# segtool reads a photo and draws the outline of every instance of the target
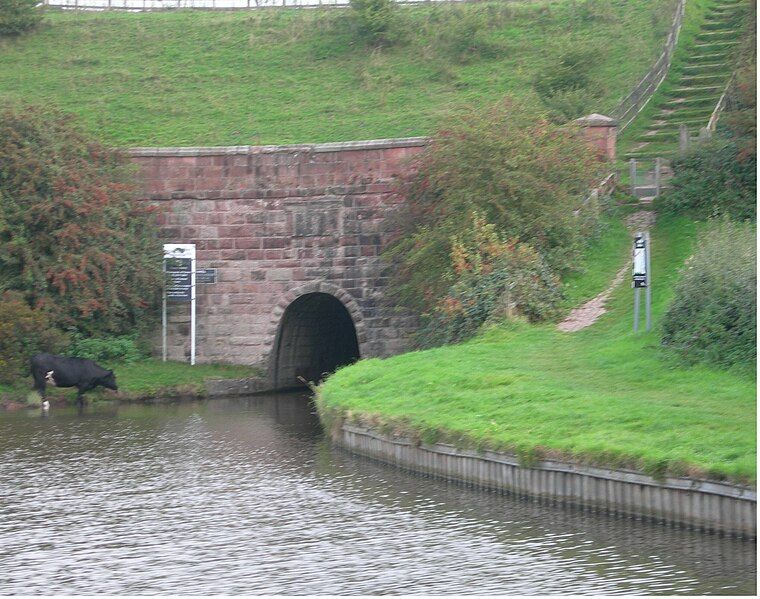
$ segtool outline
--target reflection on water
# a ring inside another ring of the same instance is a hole
[[[304,395],[291,394],[165,406],[98,405],[81,415],[59,408],[43,419],[37,412],[0,415],[0,594],[42,593],[181,594],[559,594],[755,594],[755,543],[543,505],[407,474],[330,447]]]

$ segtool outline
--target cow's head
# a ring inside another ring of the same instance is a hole
[[[105,387],[113,390],[118,392],[118,388],[115,377],[114,372],[109,370],[107,375],[104,376],[99,379],[100,384]]]

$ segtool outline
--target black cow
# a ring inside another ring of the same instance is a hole
[[[71,358],[42,353],[31,357],[31,372],[34,379],[35,389],[41,394],[44,400],[47,383],[60,387],[78,387],[77,400],[80,406],[84,403],[83,395],[86,391],[102,386],[117,391],[118,389],[113,371],[104,369],[91,360],[78,358]]]

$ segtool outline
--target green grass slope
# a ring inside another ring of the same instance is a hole
[[[463,344],[397,356],[386,360],[369,359],[338,371],[319,387],[318,404],[326,420],[341,418],[416,435],[424,441],[446,440],[459,446],[492,448],[513,451],[528,458],[544,455],[562,456],[594,464],[632,467],[654,474],[685,474],[745,482],[755,480],[756,426],[755,380],[752,373],[719,371],[703,367],[684,369],[660,348],[657,327],[673,292],[673,284],[694,242],[695,224],[684,218],[662,218],[653,231],[653,332],[632,334],[632,291],[627,281],[614,292],[605,315],[593,326],[575,333],[560,333],[552,323],[538,326],[515,324],[496,327]],[[588,277],[597,277],[594,261],[600,261],[602,270],[613,273],[627,257],[617,252],[630,241],[626,235],[616,245],[607,234],[589,254]],[[599,284],[576,280],[576,299],[594,294]],[[620,259],[614,266],[600,249],[606,245]]]
[[[607,112],[637,83],[661,51],[672,16],[673,0],[547,0],[536,2],[488,3],[400,7],[402,42],[387,49],[371,49],[355,40],[348,10],[171,11],[148,13],[49,11],[41,31],[15,39],[0,39],[0,102],[50,103],[80,116],[88,130],[107,142],[122,146],[255,144],[334,141],[430,134],[454,106],[492,102],[506,94],[530,97],[532,77],[567,48],[591,48],[598,52],[591,75],[603,85],[603,96],[593,110]]]

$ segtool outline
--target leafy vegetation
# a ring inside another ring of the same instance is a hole
[[[712,141],[700,143],[686,155],[673,163],[674,177],[671,182],[673,189],[666,193],[658,204],[662,209],[675,213],[689,213],[698,218],[704,219],[716,216],[728,216],[739,219],[755,219],[757,194],[756,179],[756,161],[754,156],[742,157],[740,145],[737,141],[723,136],[717,136]]]
[[[67,353],[69,356],[88,359],[102,363],[110,363],[117,362],[129,364],[145,358],[148,353],[145,348],[141,348],[136,334],[102,338],[94,337],[87,338],[80,335],[76,336]]]
[[[515,101],[506,100],[486,110],[473,110],[452,121],[451,126],[436,135],[433,144],[418,157],[413,173],[400,185],[399,193],[403,201],[397,220],[398,235],[385,252],[388,262],[394,265],[392,292],[402,305],[424,312],[435,306],[456,277],[456,261],[451,261],[452,241],[475,213],[494,229],[496,235],[513,244],[520,243],[523,255],[536,253],[532,261],[534,271],[549,269],[559,273],[568,269],[583,247],[584,226],[593,227],[597,216],[594,206],[583,204],[584,193],[600,178],[603,168],[583,139],[569,125],[563,128],[553,125],[529,108]]]
[[[514,322],[496,327],[466,343],[410,353],[383,360],[371,358],[340,370],[319,387],[319,412],[334,417],[392,429],[428,440],[444,440],[460,447],[488,447],[536,456],[563,456],[586,463],[637,468],[657,475],[666,473],[754,481],[756,477],[755,377],[746,370],[723,371],[700,365],[686,369],[659,347],[661,320],[674,295],[673,288],[685,259],[692,253],[696,227],[692,219],[662,216],[653,232],[653,303],[654,331],[635,335],[631,332],[632,302],[630,287],[621,285],[613,294],[606,314],[593,326],[575,333],[561,333],[552,324],[534,325]],[[592,260],[600,255],[598,247],[586,253]],[[594,274],[595,264],[589,263],[584,271]],[[599,247],[612,245],[602,236]],[[622,255],[616,268],[627,258]]]
[[[702,362],[724,366],[739,364],[754,366],[756,359],[757,262],[756,249],[756,230],[754,226],[724,220],[712,223],[700,240],[693,256],[687,261],[676,289],[676,295],[663,320],[663,344],[676,349],[687,362]]]
[[[31,31],[38,27],[42,19],[42,10],[38,5],[37,0],[0,0],[0,40],[5,36],[14,36]]]
[[[67,337],[53,327],[47,314],[43,311],[31,309],[20,294],[6,291],[0,298],[0,383],[10,383],[29,374],[29,357],[42,351],[53,351],[66,347]]]
[[[68,115],[33,108],[0,111],[0,291],[12,290],[20,293],[29,306],[46,313],[52,324],[62,330],[73,330],[86,335],[109,335],[130,333],[148,325],[161,288],[161,262],[155,222],[150,207],[137,200],[127,157],[90,139],[76,128]]]
[[[357,24],[359,33],[373,44],[381,44],[390,42],[398,5],[394,0],[351,0],[350,6]]]
[[[470,228],[452,239],[451,258],[453,270],[453,281],[446,295],[438,301],[431,315],[423,318],[423,325],[417,337],[420,346],[425,347],[460,341],[474,335],[483,324],[521,315],[535,322],[555,314],[561,295],[559,280],[534,249],[528,244],[506,239],[490,224],[476,214]]]
[[[593,107],[603,95],[604,86],[602,82],[596,81],[592,78],[593,66],[600,58],[601,53],[600,49],[584,48],[572,48],[556,58],[554,63],[535,76],[533,86],[544,105],[553,113],[555,122],[563,123],[594,111]]]
[[[668,24],[673,14],[662,0],[541,0],[398,7],[394,44],[378,47],[358,40],[351,10],[318,9],[310,10],[203,11],[121,12],[46,11],[45,22],[35,34],[0,41],[0,103],[30,99],[76,114],[90,133],[113,146],[160,146],[324,142],[431,134],[457,107],[489,105],[508,93],[535,102],[531,81],[568,48],[604,48],[592,65],[592,79],[605,82],[604,94],[593,105],[594,112],[608,112],[640,79],[663,48],[664,29],[652,23]],[[597,5],[612,7],[607,17],[589,16]]]

